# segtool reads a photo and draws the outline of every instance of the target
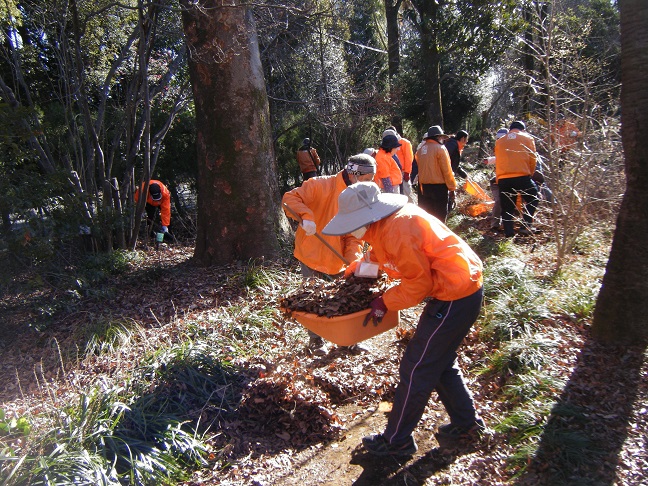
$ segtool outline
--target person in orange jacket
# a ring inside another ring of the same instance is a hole
[[[396,154],[397,150],[401,145],[396,135],[389,133],[383,137],[381,144],[375,157],[377,169],[376,176],[376,182],[384,192],[393,193],[399,193],[401,184],[403,179],[400,163]]]
[[[296,158],[302,174],[303,180],[304,181],[317,176],[321,162],[320,158],[315,148],[311,146],[311,141],[309,138],[305,138],[302,143],[302,145],[296,153]]]
[[[412,170],[414,155],[412,145],[410,141],[399,134],[394,126],[389,126],[383,133],[383,138],[387,135],[391,134],[396,136],[398,141],[402,145],[396,150],[396,155],[399,161],[402,174],[401,193],[409,196],[411,193],[410,177]]]
[[[294,256],[300,262],[302,275],[308,277],[328,278],[342,274],[347,265],[317,238],[314,236],[318,227],[322,228],[336,213],[339,194],[348,186],[359,181],[372,181],[376,171],[376,164],[373,158],[366,154],[358,154],[349,158],[345,169],[332,176],[323,176],[306,180],[301,186],[285,193],[281,201],[300,216],[302,221],[296,232],[295,239]],[[325,240],[350,262],[362,255],[363,242],[350,235],[342,236],[325,236]],[[315,355],[324,355],[326,351],[322,338],[309,331],[310,339],[308,347]],[[290,211],[285,210],[287,216],[296,219]]]
[[[502,213],[502,223],[506,237],[515,237],[514,223],[513,219],[516,212],[516,205],[517,195],[521,194],[523,202],[523,226],[518,232],[524,235],[531,235],[532,229],[533,217],[538,205],[538,190],[532,178],[536,170],[538,155],[533,137],[525,131],[526,127],[523,121],[513,121],[509,127],[509,133],[496,140],[494,151],[497,184],[499,188]]]
[[[167,238],[171,217],[171,198],[170,193],[166,186],[160,181],[151,179],[149,185],[147,198],[145,207],[149,224],[153,224],[155,219],[155,214],[158,209],[160,210],[161,226],[161,232],[165,233],[165,239]],[[138,203],[140,191],[144,191],[144,182],[141,187],[136,190],[134,195],[135,203]]]
[[[432,393],[435,389],[450,418],[450,423],[438,427],[437,438],[455,439],[472,437],[485,429],[484,421],[479,417],[458,365],[456,351],[479,315],[483,298],[482,262],[469,246],[440,221],[416,205],[408,203],[405,195],[381,194],[376,184],[360,182],[349,187],[339,195],[338,212],[322,231],[326,235],[351,235],[371,245],[371,260],[379,264],[401,282],[371,302],[365,324],[380,322],[388,310],[401,310],[414,306],[431,297],[421,314],[415,334],[407,346],[400,364],[400,381],[396,389],[393,406],[384,432],[363,438],[363,445],[368,452],[382,456],[405,456],[413,454],[417,449],[412,433],[421,418]]]
[[[443,142],[450,137],[444,133],[440,126],[436,125],[429,128],[415,155],[416,167],[413,171],[418,174],[419,192],[418,202],[420,206],[443,222],[447,220],[448,209],[454,202],[457,185],[453,174],[450,156]]]

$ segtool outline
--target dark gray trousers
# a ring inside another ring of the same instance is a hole
[[[397,387],[393,406],[384,435],[388,442],[398,444],[407,441],[423,414],[432,392],[436,390],[454,425],[471,425],[476,420],[477,415],[472,397],[466,386],[461,372],[458,366],[456,351],[478,317],[482,304],[483,288],[469,296],[455,301],[446,301],[432,300],[426,306],[420,318],[415,334],[405,350],[400,366],[400,381]]]

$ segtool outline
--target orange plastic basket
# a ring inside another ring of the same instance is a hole
[[[290,315],[302,325],[316,334],[329,341],[340,346],[349,346],[365,340],[387,331],[397,326],[400,321],[400,315],[398,311],[388,311],[383,318],[381,322],[376,325],[370,322],[365,326],[363,326],[364,317],[371,311],[368,309],[347,315],[332,317],[319,316],[316,314],[297,311],[291,311]]]
[[[494,205],[494,201],[478,203],[467,206],[465,210],[465,213],[472,217],[476,217],[486,213],[492,209]]]
[[[469,179],[466,179],[464,187],[467,193],[481,200],[490,202],[492,200],[490,196],[484,191],[479,184]]]

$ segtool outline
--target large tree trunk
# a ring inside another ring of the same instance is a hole
[[[441,56],[438,46],[439,33],[437,31],[437,17],[440,7],[437,2],[418,1],[412,2],[420,17],[420,22],[417,26],[421,39],[425,81],[426,101],[426,114],[427,120],[430,125],[439,125],[443,128],[443,119],[440,71]]]
[[[648,221],[648,145],[643,138],[648,124],[648,90],[645,83],[648,78],[648,3],[644,0],[620,0],[622,61],[622,92],[621,96],[622,116],[622,136],[625,159],[627,186],[618,217],[611,253],[594,313],[593,332],[596,337],[603,340],[630,343],[646,342],[648,338]]]
[[[384,0],[385,7],[387,31],[388,70],[390,85],[390,91],[393,92],[395,87],[393,83],[398,73],[400,64],[400,54],[399,50],[400,40],[400,35],[398,23],[398,15],[402,0]]]
[[[268,104],[259,53],[255,24],[251,13],[236,0],[225,5],[219,0],[180,0],[183,7],[183,23],[190,54],[189,67],[196,109],[198,166],[198,206],[197,237],[194,259],[204,265],[224,264],[237,260],[268,258],[277,257],[280,246],[279,239],[287,229],[287,222],[280,210],[277,170],[272,143]]]
[[[398,22],[398,16],[402,0],[384,0],[386,18],[387,34],[388,69],[389,81],[390,98],[392,105],[392,116],[391,118],[392,124],[397,129],[399,133],[403,134],[402,119],[397,108],[400,96],[400,91],[396,85],[396,80],[400,67],[400,32]]]

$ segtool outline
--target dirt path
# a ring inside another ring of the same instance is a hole
[[[419,449],[410,459],[378,458],[365,452],[361,445],[361,437],[383,431],[387,422],[387,415],[390,409],[390,397],[364,404],[362,399],[336,407],[336,414],[344,427],[338,439],[327,443],[320,443],[297,452],[288,450],[254,458],[255,467],[249,468],[236,466],[215,476],[212,484],[233,485],[277,485],[292,486],[315,485],[424,485],[427,479],[434,476],[436,481],[446,475],[449,484],[453,484],[452,474],[458,469],[469,469],[486,458],[492,463],[489,467],[479,466],[480,475],[491,478],[487,484],[498,484],[491,479],[498,475],[494,469],[502,467],[493,458],[492,452],[497,439],[493,436],[486,437],[479,444],[439,444],[433,435],[436,427],[447,422],[448,417],[434,394],[414,435]],[[403,335],[414,329],[422,305],[403,312],[399,330],[391,330],[361,343],[364,351],[359,354],[351,356],[334,347],[326,357],[313,359],[306,357],[303,364],[306,374],[318,369],[336,369],[342,373],[348,368],[357,369],[357,364],[371,369],[371,365],[376,363],[392,374],[393,382],[397,383],[397,368],[404,346]],[[204,475],[201,480],[189,484],[206,484]],[[501,454],[501,461],[505,459],[505,454]],[[471,387],[479,386],[472,382]]]

